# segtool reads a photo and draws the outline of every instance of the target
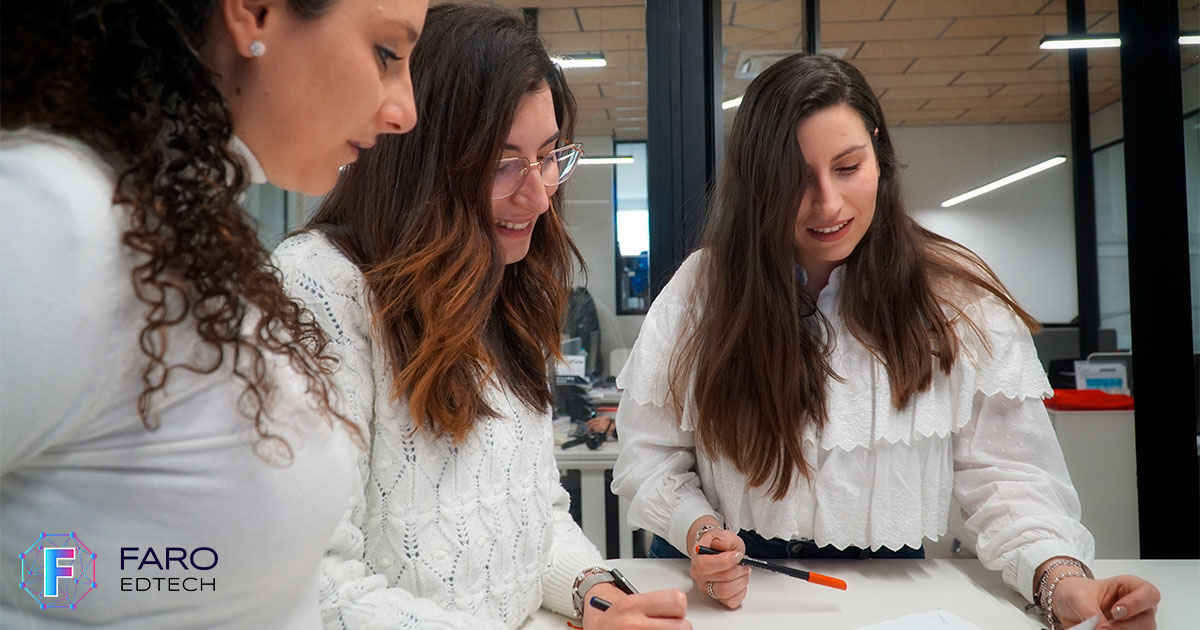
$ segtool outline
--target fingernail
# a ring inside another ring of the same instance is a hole
[[[734,553],[734,558],[737,563],[738,562],[743,558],[743,553],[739,551]]]
[[[1112,608],[1111,612],[1113,619],[1118,620],[1122,619],[1127,616],[1128,612],[1125,606],[1121,605],[1117,605]]]

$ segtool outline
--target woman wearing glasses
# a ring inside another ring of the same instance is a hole
[[[415,97],[423,118],[413,134],[382,140],[346,170],[305,231],[282,242],[275,255],[288,291],[311,307],[341,362],[335,376],[345,412],[371,437],[368,451],[359,458],[360,482],[324,561],[321,606],[328,626],[351,628],[499,628],[519,626],[539,605],[568,616],[580,613],[585,628],[684,628],[685,597],[677,590],[626,596],[611,583],[600,556],[570,517],[552,453],[548,359],[556,348],[576,251],[561,222],[562,184],[574,170],[582,149],[569,141],[574,121],[574,100],[535,34],[515,15],[492,7],[444,5],[431,9],[412,63]],[[593,595],[614,603],[606,613],[582,603]]]

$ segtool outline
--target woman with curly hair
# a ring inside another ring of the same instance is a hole
[[[581,615],[583,628],[685,629],[686,600],[679,590],[627,595],[615,587],[600,555],[570,517],[554,460],[548,361],[557,349],[573,266],[580,256],[562,224],[562,185],[574,168],[582,148],[571,141],[575,101],[535,33],[517,15],[494,7],[451,4],[432,7],[413,57],[413,81],[422,122],[411,135],[386,137],[346,171],[304,231],[285,240],[274,252],[288,291],[311,307],[342,362],[333,377],[348,403],[346,412],[372,442],[357,458],[361,477],[323,565],[321,601],[327,628],[513,628],[541,606],[564,615]],[[594,595],[613,603],[606,613],[582,603]]]
[[[1080,506],[1042,400],[1050,390],[1031,339],[1037,322],[1019,306],[985,262],[967,248],[921,227],[903,208],[898,159],[877,97],[860,72],[848,62],[821,55],[791,55],[764,70],[749,86],[730,132],[721,180],[702,248],[687,259],[654,302],[618,383],[625,390],[616,421],[624,444],[614,470],[614,491],[631,499],[630,522],[657,533],[649,551],[656,557],[690,557],[691,576],[699,592],[733,609],[746,599],[751,573],[737,562],[744,555],[761,558],[924,558],[923,541],[945,535],[952,495],[964,509],[967,534],[986,568],[1002,571],[1004,582],[1044,609],[1051,628],[1104,614],[1100,628],[1153,628],[1158,591],[1132,575],[1092,580],[1093,537],[1079,521]],[[724,551],[716,556],[696,553],[697,544]]]
[[[317,567],[353,484],[352,454],[364,438],[331,404],[333,357],[313,317],[287,296],[238,199],[248,182],[271,181],[284,188],[320,195],[333,186],[340,169],[384,134],[405,133],[417,122],[406,60],[423,22],[427,0],[340,0],[62,1],[3,4],[0,176],[6,226],[0,235],[3,293],[0,470],[0,552],[14,562],[42,532],[71,532],[95,554],[95,566],[77,563],[69,596],[55,596],[41,579],[2,580],[0,598],[5,626],[81,623],[138,627],[318,627]],[[163,580],[148,593],[125,587],[126,580],[157,577],[209,579],[176,589]]]

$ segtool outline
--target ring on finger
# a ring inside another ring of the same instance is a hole
[[[714,600],[720,601],[720,599],[715,593],[713,588],[714,584],[711,580],[707,584],[707,592],[710,597]]]

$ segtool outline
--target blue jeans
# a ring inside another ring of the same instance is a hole
[[[839,549],[831,545],[819,547],[812,541],[800,540],[766,539],[751,530],[741,530],[738,534],[745,544],[747,556],[758,559],[925,559],[925,553],[922,546],[915,549],[905,546],[898,550],[883,548],[874,551],[855,547]],[[651,558],[687,558],[661,537],[654,535],[647,555]]]

